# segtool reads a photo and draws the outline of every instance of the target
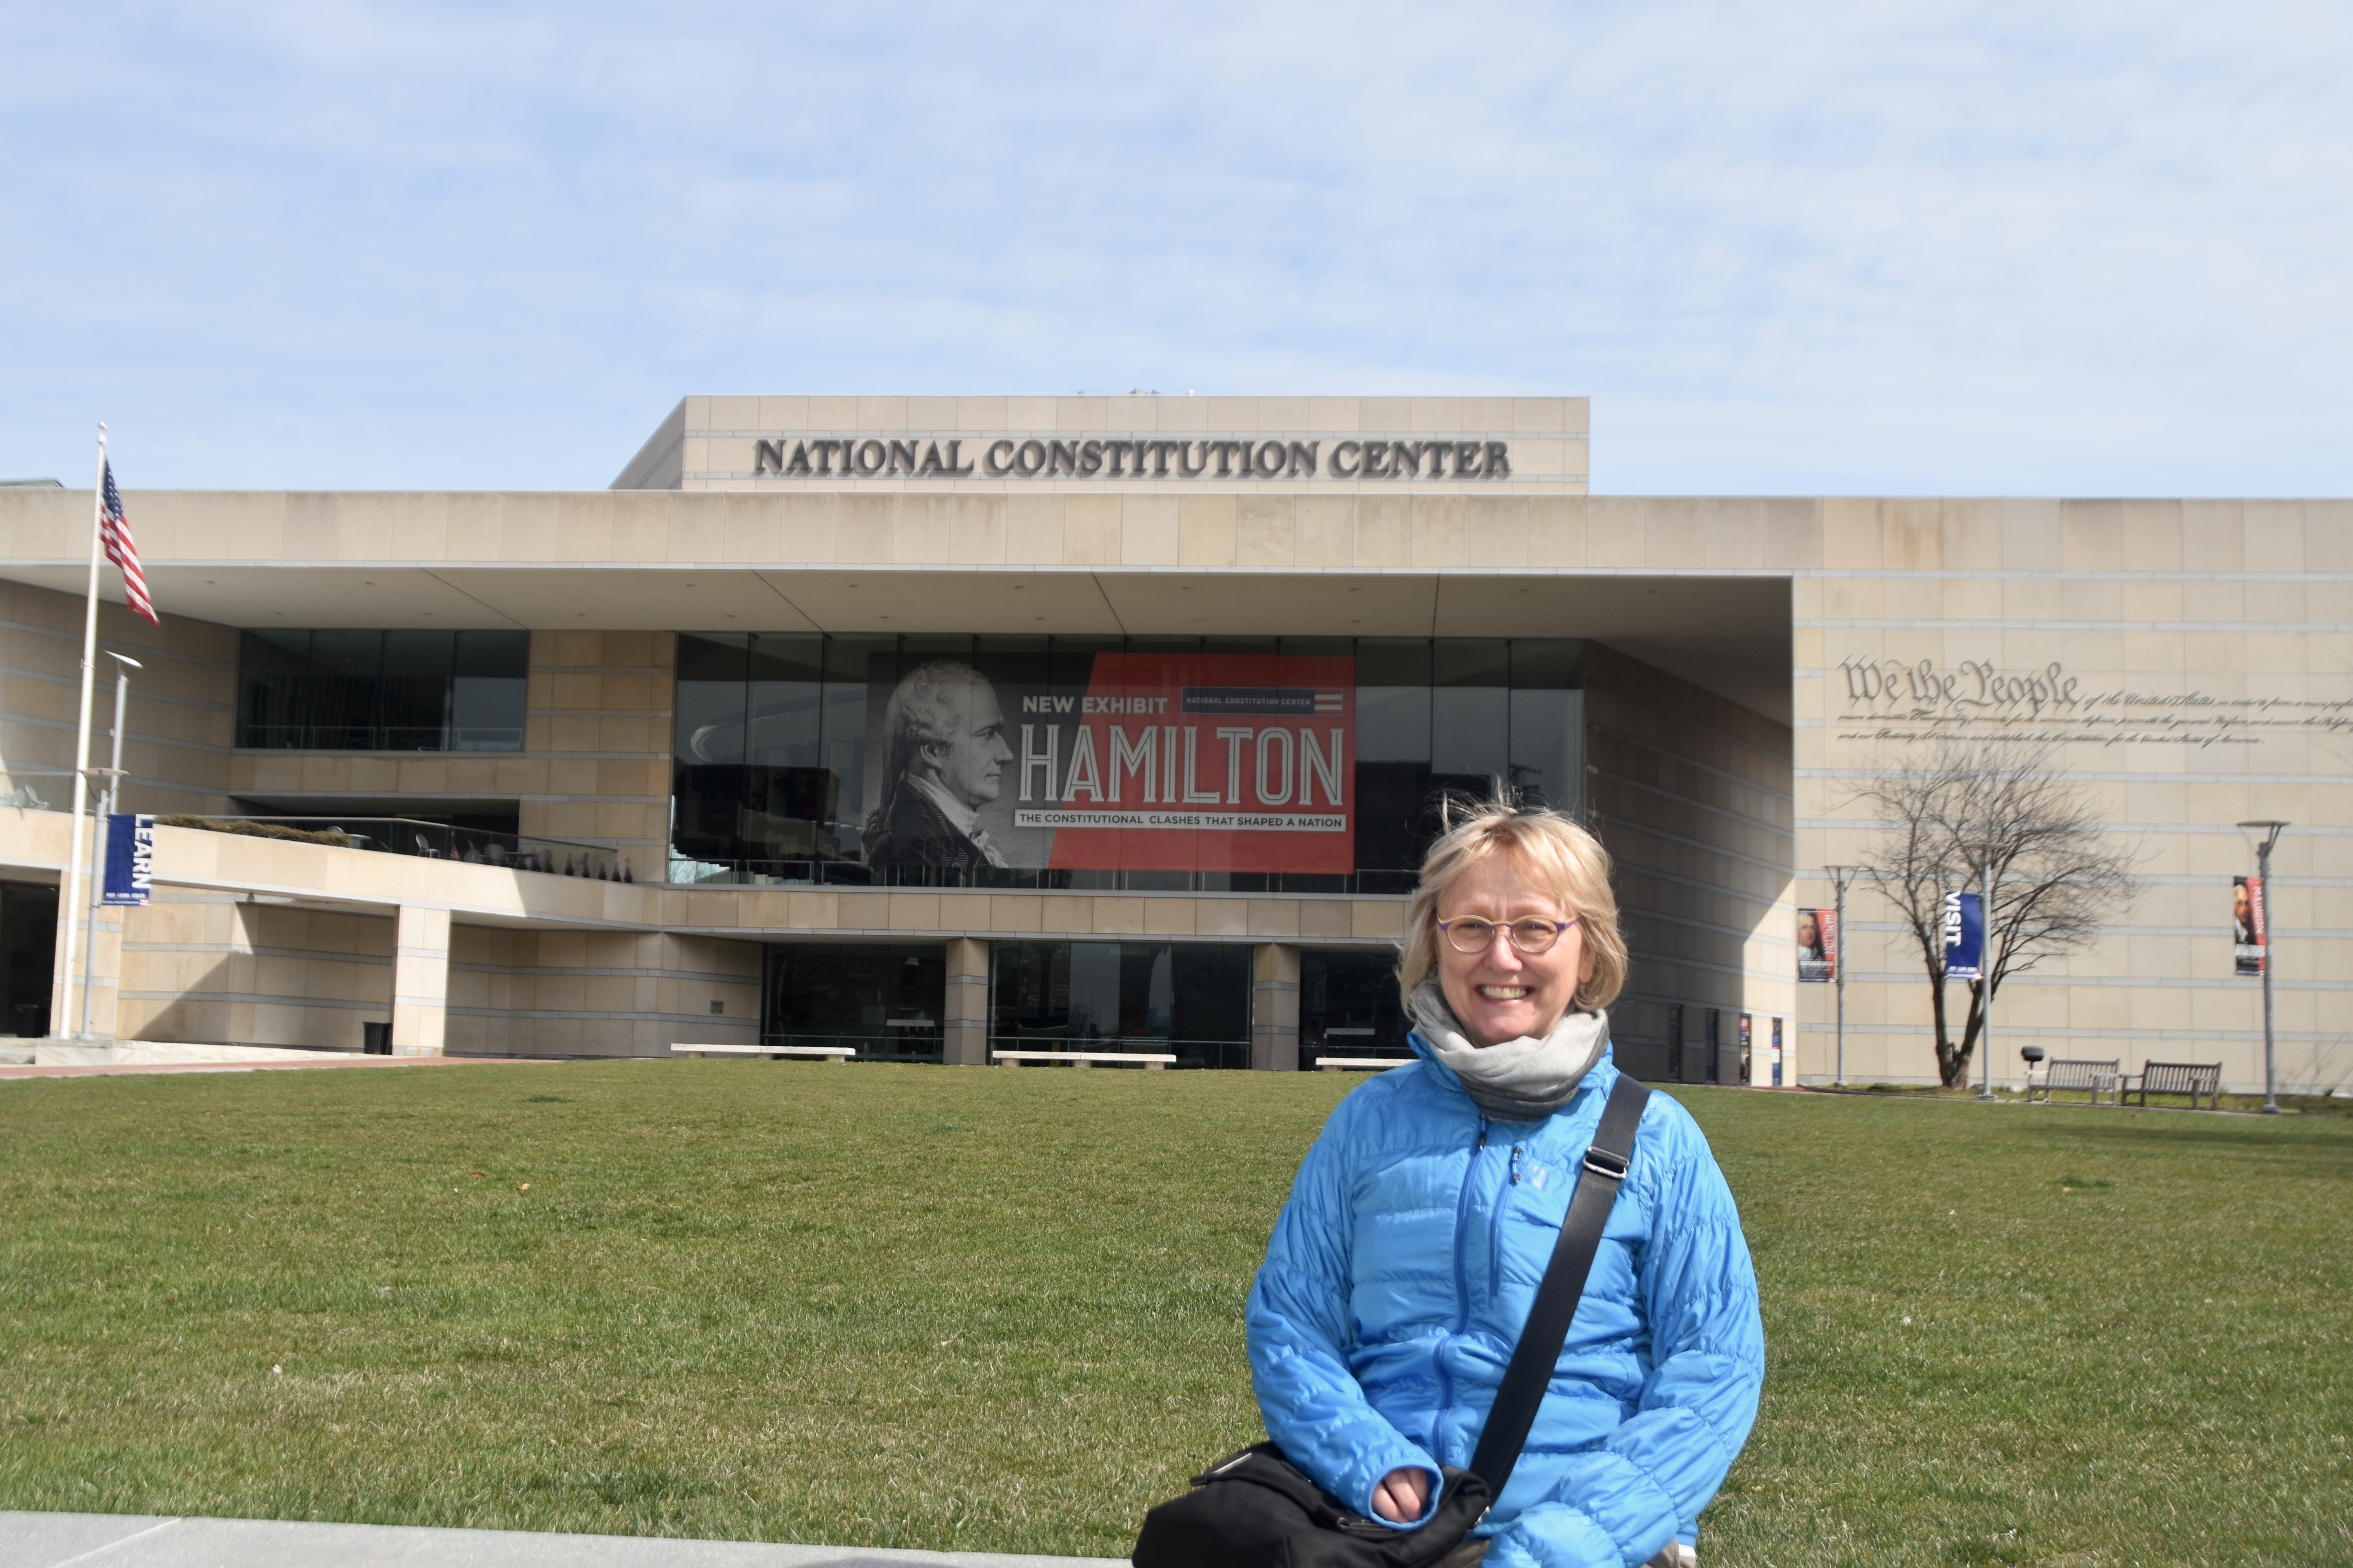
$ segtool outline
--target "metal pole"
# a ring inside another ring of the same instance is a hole
[[[1981,905],[1980,984],[1983,989],[1979,1047],[1983,1053],[1980,1092],[1977,1098],[1982,1101],[1995,1099],[1989,1084],[1993,1041],[1994,948],[1993,857],[1990,845],[1981,862]]]
[[[86,599],[85,637],[81,661],[70,841],[62,912],[65,923],[62,973],[57,993],[58,1011],[67,1016],[53,1016],[49,1029],[56,1034],[70,1024],[70,1006],[80,919],[84,813],[88,807],[88,773],[97,629],[101,527],[106,467],[106,426],[99,426],[98,458]]]
[[[119,798],[129,669],[143,668],[137,660],[110,650],[108,655],[118,662],[110,765],[103,795],[93,827],[90,894],[88,907],[90,940],[83,977],[80,1037],[92,1037],[94,976],[102,900],[103,867],[111,818]]]
[[[2276,1095],[2273,978],[2276,923],[2271,907],[2273,888],[2269,869],[2270,854],[2288,823],[2278,819],[2258,819],[2239,822],[2238,827],[2248,836],[2257,853],[2263,932],[2260,964],[2263,987],[2265,1058],[2265,1094],[2263,1114],[2280,1114]]]
[[[1834,1082],[1837,1087],[1844,1087],[1844,1000],[1848,955],[1848,938],[1844,916],[1845,867],[1831,868],[1834,883],[1834,935],[1837,945],[1834,977],[1836,994],[1836,1071]]]
[[[2265,926],[2262,967],[2265,1052],[2265,1096],[2262,1114],[2280,1115],[2275,1086],[2275,1057],[2273,988],[2273,972],[2274,964],[2276,921],[2270,907],[2273,889],[2268,859],[2280,830],[2274,826],[2257,850]]]

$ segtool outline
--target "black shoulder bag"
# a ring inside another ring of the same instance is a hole
[[[1134,1568],[1440,1568],[1504,1490],[1536,1415],[1582,1294],[1617,1193],[1624,1180],[1648,1088],[1621,1073],[1608,1100],[1547,1268],[1468,1468],[1445,1468],[1440,1504],[1426,1524],[1403,1531],[1357,1513],[1326,1495],[1270,1441],[1246,1448],[1194,1477],[1190,1492],[1149,1510],[1132,1556]]]

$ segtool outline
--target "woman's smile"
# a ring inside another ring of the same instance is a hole
[[[1548,1037],[1572,1007],[1577,988],[1591,978],[1593,968],[1576,914],[1515,852],[1504,851],[1489,856],[1456,878],[1439,913],[1447,921],[1475,920],[1492,923],[1490,940],[1481,951],[1465,953],[1443,938],[1437,944],[1439,980],[1447,1001],[1472,1044],[1483,1047],[1519,1038]],[[1542,952],[1523,952],[1506,930],[1512,921],[1531,919],[1549,921],[1562,928],[1551,946]]]

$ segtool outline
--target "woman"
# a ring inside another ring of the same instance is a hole
[[[1616,1073],[1603,1009],[1620,992],[1628,963],[1603,848],[1561,814],[1486,806],[1460,820],[1430,848],[1410,908],[1398,972],[1419,1061],[1363,1084],[1333,1114],[1300,1169],[1248,1303],[1252,1382],[1270,1436],[1325,1491],[1365,1515],[1409,1530],[1435,1510],[1440,1465],[1467,1466],[1550,1254]],[[1630,1164],[1542,1409],[1503,1495],[1476,1530],[1488,1568],[1689,1562],[1698,1518],[1753,1426],[1764,1370],[1755,1276],[1731,1195],[1694,1121],[1666,1095],[1652,1095],[1641,1118]]]

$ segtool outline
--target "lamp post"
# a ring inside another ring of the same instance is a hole
[[[2243,821],[2236,825],[2246,834],[2256,851],[2263,916],[2263,942],[2262,969],[2264,1033],[2265,1095],[2263,1114],[2281,1114],[2276,1100],[2273,979],[2275,921],[2272,919],[2269,906],[2272,889],[2269,865],[2270,855],[2287,822],[2274,819]]]
[[[90,892],[88,914],[90,939],[84,959],[81,1018],[79,1038],[90,1039],[92,1033],[94,975],[109,822],[118,800],[121,765],[129,669],[144,668],[139,660],[109,649],[108,656],[118,662],[110,767],[104,771],[105,784],[94,825]]]
[[[1822,868],[1832,879],[1834,887],[1834,938],[1837,944],[1833,979],[1836,992],[1836,1068],[1834,1085],[1842,1088],[1845,1083],[1843,1037],[1846,976],[1848,948],[1844,912],[1846,880],[1858,868],[1846,865],[1829,865]]]
[[[1981,884],[1980,980],[1983,994],[1980,1014],[1981,1085],[1977,1100],[1989,1102],[1995,1099],[1989,1084],[1993,1041],[1992,1008],[1994,994],[1994,862],[2004,843],[1990,838],[1963,846],[1978,860]]]

